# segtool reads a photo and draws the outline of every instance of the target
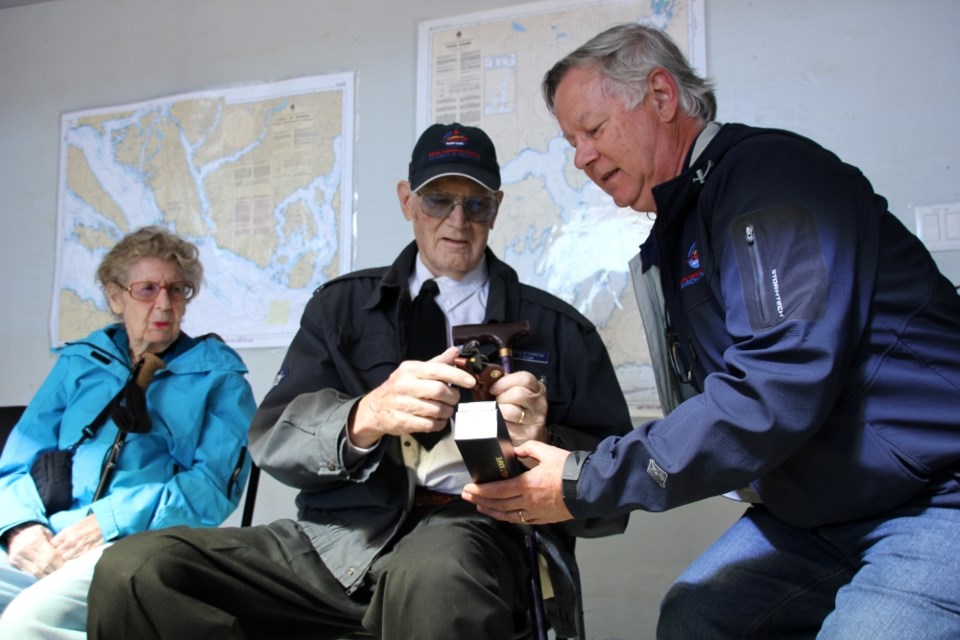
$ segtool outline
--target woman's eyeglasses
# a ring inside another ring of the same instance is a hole
[[[188,301],[193,297],[195,290],[193,285],[184,281],[172,282],[165,284],[149,281],[142,281],[132,283],[125,287],[118,282],[116,284],[128,292],[133,299],[145,302],[150,302],[156,299],[159,295],[161,290],[165,289],[170,300],[175,301]]]
[[[456,206],[460,205],[463,209],[466,219],[471,222],[488,222],[496,216],[500,202],[495,197],[475,196],[459,196],[437,191],[417,192],[421,202],[421,211],[426,215],[436,218],[444,218],[450,215]]]

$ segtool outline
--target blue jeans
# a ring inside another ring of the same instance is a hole
[[[932,640],[960,638],[960,510],[906,505],[879,518],[806,530],[786,525],[762,507],[752,507],[677,579],[663,600],[657,634],[659,640],[740,639]]]

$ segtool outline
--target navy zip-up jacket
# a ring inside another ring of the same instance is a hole
[[[566,500],[574,516],[637,509],[658,511],[750,486],[773,514],[794,525],[809,527],[875,516],[925,492],[929,503],[960,505],[957,470],[960,459],[960,298],[917,238],[900,223],[858,170],[811,141],[787,132],[726,124],[683,174],[653,189],[659,213],[650,237],[641,249],[645,264],[659,266],[669,325],[667,333],[675,338],[677,372],[701,391],[661,420],[646,423],[624,438],[605,440],[581,467],[576,499]]]

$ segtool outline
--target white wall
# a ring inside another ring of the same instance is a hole
[[[395,203],[394,184],[403,176],[415,135],[416,35],[419,21],[517,4],[506,0],[407,0],[56,0],[46,3],[0,10],[0,274],[0,404],[27,403],[52,365],[48,327],[53,283],[60,113],[203,89],[341,71],[357,73],[357,140],[355,168],[356,267],[387,263],[412,236]],[[817,140],[863,170],[911,229],[914,206],[960,201],[956,106],[960,101],[960,41],[954,33],[960,21],[960,4],[952,0],[806,0],[708,0],[706,27],[708,71],[718,84],[719,119],[794,129]],[[658,600],[673,577],[740,512],[720,498],[664,514],[634,514],[627,536],[580,543],[590,638],[651,638]],[[242,350],[258,400],[265,393],[284,353],[282,349]],[[258,522],[291,514],[291,497],[267,478],[258,508]],[[936,255],[955,283],[960,283],[960,251]]]

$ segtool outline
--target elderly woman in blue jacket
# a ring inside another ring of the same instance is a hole
[[[137,532],[179,525],[217,527],[236,508],[249,468],[245,437],[255,404],[241,357],[215,337],[192,338],[179,328],[187,306],[198,290],[203,273],[196,246],[158,227],[146,227],[124,237],[105,257],[96,273],[112,311],[122,320],[60,349],[58,361],[15,427],[0,457],[0,638],[84,637],[87,594],[95,563],[106,544]],[[33,467],[42,452],[73,449],[71,470],[61,505],[44,504],[41,489],[48,485]],[[159,363],[151,382],[136,378],[141,361]],[[116,448],[120,453],[112,463],[110,453]]]

